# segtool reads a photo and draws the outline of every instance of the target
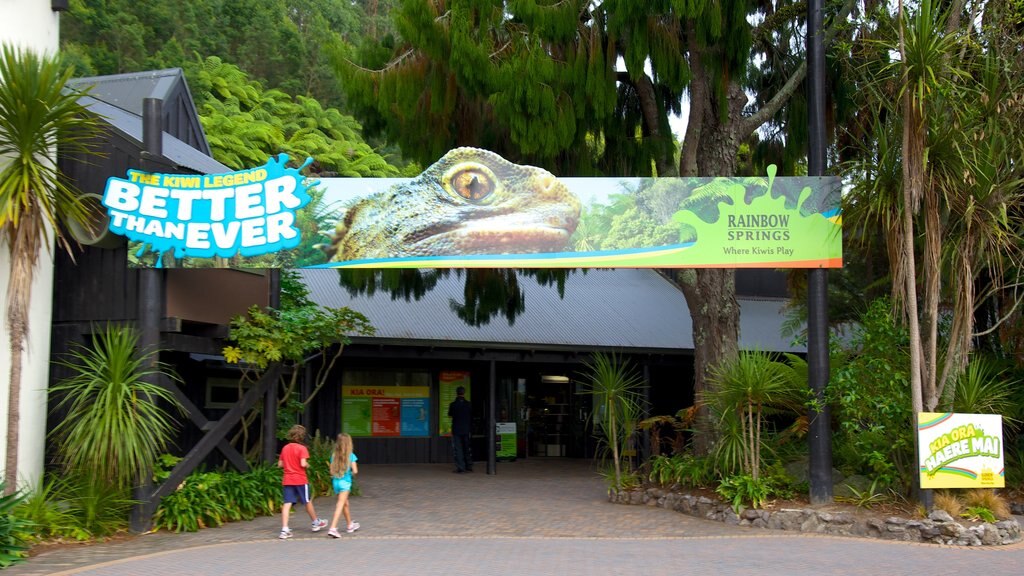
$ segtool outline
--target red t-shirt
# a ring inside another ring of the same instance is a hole
[[[309,454],[308,450],[304,445],[297,443],[288,443],[282,450],[280,456],[280,461],[283,467],[283,485],[304,485],[308,483],[307,476],[305,470],[302,466],[302,459],[309,459]]]

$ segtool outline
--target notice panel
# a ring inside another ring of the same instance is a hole
[[[428,386],[342,386],[342,430],[354,436],[391,437],[420,437],[429,435],[430,407],[430,390]]]

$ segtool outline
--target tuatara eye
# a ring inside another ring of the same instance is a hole
[[[449,171],[444,178],[445,187],[452,193],[466,200],[473,202],[480,202],[485,200],[495,192],[497,187],[497,181],[493,173],[481,166],[461,166]]]

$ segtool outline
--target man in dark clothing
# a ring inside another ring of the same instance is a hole
[[[460,385],[456,390],[457,398],[449,404],[448,415],[452,421],[452,442],[455,467],[454,472],[459,473],[472,472],[472,457],[470,447],[471,423],[471,403],[464,398],[465,388]]]

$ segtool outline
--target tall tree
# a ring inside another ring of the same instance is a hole
[[[57,170],[56,153],[59,144],[62,153],[89,153],[88,143],[98,130],[96,118],[88,115],[78,101],[80,94],[65,92],[64,86],[71,76],[71,70],[64,71],[57,58],[39,55],[4,44],[0,49],[0,196],[0,236],[10,252],[10,262],[6,314],[10,350],[9,389],[4,489],[9,493],[17,489],[22,359],[29,328],[28,319],[34,273],[41,254],[52,249],[54,239],[69,250],[61,228],[69,219],[87,223],[87,214],[77,194]]]
[[[62,16],[61,29],[62,51],[72,54],[78,75],[102,75],[183,66],[197,56],[215,55],[240,67],[253,79],[268,87],[315,98],[328,106],[337,107],[343,104],[341,92],[329,63],[328,48],[341,39],[356,41],[375,29],[382,43],[391,43],[391,29],[382,25],[379,13],[368,15],[367,10],[387,10],[388,0],[372,3],[379,6],[368,6],[366,2],[338,2],[326,0],[195,0],[188,2],[135,2],[128,0],[70,0],[70,10]]]
[[[851,204],[866,226],[878,226],[893,232],[889,251],[895,292],[910,329],[911,385],[913,411],[934,411],[952,391],[947,386],[964,371],[976,338],[975,317],[981,303],[995,295],[1012,293],[1020,283],[1023,217],[1019,208],[1024,192],[1024,167],[1014,160],[1024,154],[1024,108],[1019,96],[1024,92],[1019,19],[1013,3],[997,1],[958,1],[941,3],[925,0],[906,10],[902,3],[895,19],[879,16],[878,37],[865,37],[854,47],[863,58],[860,69],[865,116],[876,129],[854,170],[859,182]],[[990,319],[989,331],[1004,321],[1005,316]],[[948,327],[943,328],[942,316],[949,318]],[[901,55],[892,62],[889,53]]]
[[[794,40],[804,18],[801,4],[746,1],[714,2],[633,1],[457,0],[429,2],[405,0],[395,12],[395,24],[403,39],[387,62],[360,61],[354,47],[343,55],[341,70],[350,102],[366,119],[366,127],[383,130],[406,151],[427,163],[455,145],[473,145],[492,149],[511,159],[543,165],[562,175],[606,174],[624,176],[672,175],[735,176],[739,150],[763,125],[785,123],[785,105],[795,97],[805,75],[801,43]],[[695,391],[702,395],[710,367],[737,354],[739,321],[733,270],[688,270],[674,275],[685,294],[693,318],[696,365]],[[681,112],[684,94],[689,96],[688,123],[679,164],[669,118]],[[711,439],[710,423],[704,416],[698,449],[705,452]],[[854,4],[850,0],[837,12],[835,21],[843,21]],[[775,139],[795,147],[800,138]],[[749,92],[756,92],[755,106],[749,106]]]

